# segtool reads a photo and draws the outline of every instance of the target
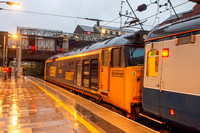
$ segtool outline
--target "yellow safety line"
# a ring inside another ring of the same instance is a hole
[[[79,115],[78,115],[76,111],[74,111],[71,109],[60,100],[55,96],[49,92],[45,89],[43,88],[32,80],[28,78],[28,80],[30,80],[32,82],[42,90],[46,93],[52,98],[60,105],[66,110],[73,116],[74,116],[75,120],[76,119],[86,127],[90,132],[95,133],[100,133],[95,127],[90,124]]]

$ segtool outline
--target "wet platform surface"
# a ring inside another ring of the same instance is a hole
[[[85,133],[89,133],[88,129],[81,124],[55,101],[43,91],[35,85],[30,81],[23,78],[19,78],[16,83],[14,79],[9,79],[3,83],[0,82],[1,87],[0,88],[0,133],[38,133],[36,132],[45,133],[74,133],[78,132]]]
[[[0,133],[16,133],[20,132],[29,133],[33,132],[50,133],[73,133],[77,132],[78,133],[99,132],[118,133],[130,132],[131,133],[150,133],[154,131],[146,127],[126,118],[119,115],[94,103],[67,91],[60,87],[45,81],[36,78],[30,77],[25,78],[21,78],[16,81],[13,79],[9,79],[4,82],[0,81]]]

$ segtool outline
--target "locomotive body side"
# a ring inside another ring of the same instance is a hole
[[[60,56],[52,57],[46,61],[45,72],[45,80],[53,82],[89,96],[90,96],[99,100],[100,99],[117,107],[131,115],[133,106],[141,106],[142,98],[142,82],[144,54],[144,42],[143,35],[148,32],[141,32],[141,36],[138,36],[135,38],[135,34],[131,35],[132,36],[119,37],[106,41],[89,46],[87,46],[91,48],[88,51],[86,46],[86,48],[74,54],[70,54],[59,57]],[[128,40],[134,38],[137,44]],[[141,41],[136,40],[137,39],[141,39]]]

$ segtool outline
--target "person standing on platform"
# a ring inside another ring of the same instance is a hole
[[[17,62],[15,57],[13,62],[14,66],[14,70],[15,74],[15,79],[17,79]]]
[[[8,70],[7,67],[3,66],[2,70],[3,76],[3,81],[6,80],[7,80],[7,74]]]
[[[8,70],[8,78],[11,78],[11,75],[12,69],[9,65]]]

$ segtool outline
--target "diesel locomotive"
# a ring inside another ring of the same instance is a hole
[[[134,117],[136,107],[142,106],[142,91],[144,54],[144,40],[147,35],[148,31],[138,31],[138,32],[120,36],[115,38],[96,43],[67,53],[54,56],[46,60],[45,67],[45,75],[44,79],[61,85],[76,91],[83,94],[94,98],[98,100],[102,100],[113,105],[118,108],[122,110],[128,114],[132,117]]]
[[[137,117],[141,119],[148,119],[163,124],[167,123],[173,125],[190,129],[193,131],[200,132],[200,88],[199,90],[200,82],[199,78],[200,72],[200,64],[199,60],[200,56],[200,14],[192,17],[184,19],[162,26],[157,26],[149,33],[146,31],[140,31],[130,34],[121,36],[100,42],[60,55],[56,55],[46,60],[45,67],[45,74],[44,79],[53,82],[89,96],[98,100],[102,100],[115,106],[127,113],[133,120]]]

